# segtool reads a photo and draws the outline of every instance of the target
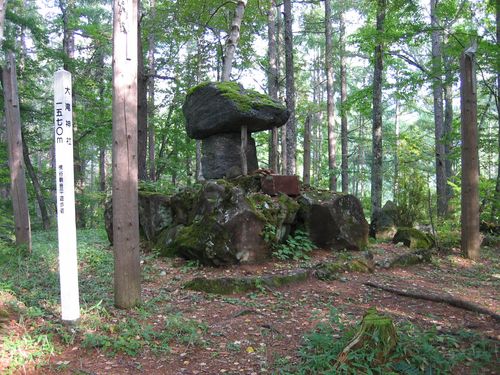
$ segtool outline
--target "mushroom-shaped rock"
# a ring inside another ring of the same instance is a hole
[[[266,95],[247,89],[235,82],[206,82],[189,89],[183,108],[183,112],[186,119],[186,128],[188,136],[195,139],[204,139],[212,135],[223,133],[239,133],[242,126],[247,126],[249,132],[255,132],[283,126],[289,118],[289,113],[285,106]]]
[[[311,239],[317,246],[334,250],[361,250],[366,247],[368,240],[368,224],[364,215],[362,206],[359,200],[353,195],[328,192],[309,191],[311,192],[305,192],[299,197],[298,202],[300,204],[299,215],[300,219],[307,230]]]

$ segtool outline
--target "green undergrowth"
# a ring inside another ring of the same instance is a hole
[[[338,310],[332,308],[329,321],[318,325],[315,329],[304,337],[303,344],[299,351],[299,364],[290,363],[286,358],[279,358],[275,364],[276,374],[378,374],[382,375],[399,374],[447,374],[460,372],[470,374],[483,374],[487,368],[494,369],[495,364],[500,360],[497,342],[467,331],[460,331],[452,333],[443,333],[434,328],[427,330],[423,330],[409,323],[401,323],[396,325],[398,341],[394,350],[384,363],[378,363],[376,351],[368,347],[363,347],[349,352],[347,360],[337,364],[339,355],[355,336],[358,326],[353,326],[345,323]],[[378,338],[374,336],[375,343]]]
[[[9,304],[8,312],[20,328],[18,332],[1,333],[0,338],[0,363],[7,363],[7,369],[0,369],[0,372],[14,373],[23,367],[40,367],[47,363],[49,357],[69,346],[81,346],[90,350],[97,347],[110,355],[121,353],[135,356],[147,348],[154,353],[166,353],[173,342],[185,345],[203,345],[202,334],[206,327],[201,323],[185,318],[172,307],[167,294],[160,291],[152,298],[144,301],[140,307],[126,311],[118,310],[113,305],[113,256],[104,231],[94,230],[78,231],[78,251],[81,318],[77,325],[69,326],[62,324],[60,316],[57,233],[53,231],[33,232],[33,251],[31,255],[8,243],[0,242],[0,306]],[[149,273],[155,272],[144,266],[143,275],[147,279]],[[0,320],[0,331],[2,327],[4,320]],[[156,325],[150,322],[154,318]]]

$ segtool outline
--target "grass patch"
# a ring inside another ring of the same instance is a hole
[[[355,335],[357,328],[343,323],[338,311],[333,308],[328,322],[319,324],[314,331],[305,336],[304,343],[299,352],[300,361],[297,365],[280,358],[275,365],[279,365],[278,374],[397,374],[446,374],[466,369],[465,373],[478,374],[484,373],[484,369],[492,366],[499,361],[498,343],[467,331],[462,331],[452,334],[443,334],[434,329],[425,331],[409,323],[397,324],[398,342],[394,351],[385,363],[377,363],[376,353],[369,348],[363,347],[349,353],[348,360],[335,368],[338,356]]]
[[[0,335],[0,364],[7,364],[5,372],[12,373],[24,366],[33,367],[43,365],[50,356],[65,349],[68,345],[104,349],[108,354],[122,353],[136,357],[145,347],[156,353],[169,351],[169,343],[175,342],[187,345],[195,345],[202,344],[202,334],[206,327],[195,321],[184,318],[169,305],[169,296],[161,292],[135,309],[127,311],[118,310],[113,305],[113,255],[109,247],[105,232],[93,229],[78,231],[78,251],[81,318],[78,325],[71,327],[62,324],[60,320],[60,306],[57,233],[53,231],[33,232],[33,252],[29,255],[12,245],[0,242],[0,306],[7,303],[2,296],[13,296],[20,307],[14,311],[19,329],[16,333]]]

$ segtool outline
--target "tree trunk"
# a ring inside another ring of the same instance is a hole
[[[342,187],[342,193],[348,193],[349,183],[348,149],[348,127],[346,106],[347,96],[347,78],[345,56],[345,26],[344,13],[342,9],[340,16],[340,69],[341,91],[341,144],[342,156],[341,165]]]
[[[383,180],[382,165],[383,161],[382,148],[382,95],[383,73],[383,43],[379,40],[375,48],[375,53],[373,84],[373,100],[372,135],[372,160],[371,183],[371,199],[372,217],[377,210],[381,209],[382,203],[382,186]],[[378,38],[382,38],[384,31],[384,25],[386,9],[386,0],[377,0],[377,15],[376,28]]]
[[[144,58],[142,46],[140,21],[138,24],[138,34],[137,38],[138,44],[137,48],[138,52],[138,62],[137,85],[138,104],[137,115],[137,122],[138,134],[137,139],[138,171],[138,177],[140,181],[144,181],[148,179],[147,162],[147,151],[148,129],[147,117],[148,115],[148,106],[147,93],[148,95],[147,79],[144,68]]]
[[[46,204],[41,185],[37,175],[31,162],[27,145],[23,136],[22,137],[22,145],[23,157],[27,172],[32,182],[36,198],[40,212],[40,215],[42,219],[42,223],[44,230],[50,229],[50,219],[48,213]]]
[[[475,51],[469,49],[462,54],[461,61],[460,89],[461,101],[461,125],[462,147],[461,153],[462,171],[461,204],[461,236],[462,254],[466,257],[475,260],[479,259],[481,238],[479,227],[479,171],[478,148],[477,109],[477,99],[475,65]]]
[[[155,78],[154,76],[156,72],[155,56],[156,46],[155,36],[154,32],[150,32],[148,38],[148,66],[149,70],[148,89],[147,119],[148,137],[149,170],[149,179],[152,181],[156,181],[155,154],[155,120],[154,122],[155,114]],[[156,14],[156,9],[155,0],[151,0],[150,5],[151,18],[155,20]]]
[[[11,193],[13,208],[15,228],[16,244],[27,247],[28,252],[31,252],[31,231],[25,175],[25,167],[23,163],[23,150],[21,130],[21,123],[15,62],[13,52],[7,51],[6,66],[3,72],[3,88],[7,135],[10,173],[11,181]]]
[[[276,26],[276,14],[277,10],[275,0],[271,0],[268,12],[268,58],[269,62],[268,81],[268,92],[270,97],[276,100],[278,99],[279,80],[278,76],[277,55]],[[278,130],[275,126],[270,132],[269,149],[269,166],[272,171],[277,172],[278,170]]]
[[[243,16],[247,1],[248,0],[238,0],[227,41],[226,46],[222,76],[221,81],[229,81],[231,73],[235,50],[239,40],[240,34],[240,29]],[[247,175],[247,161],[246,157],[247,139],[247,125],[242,125],[241,130],[241,146],[240,150],[241,164],[242,162],[241,169],[243,175]]]
[[[328,140],[328,161],[329,183],[329,189],[332,191],[336,191],[337,187],[336,166],[336,143],[335,130],[334,107],[334,79],[333,64],[332,27],[331,2],[330,0],[325,0],[325,68],[327,80],[327,118]]]
[[[114,0],[113,5],[113,157],[113,243],[115,261],[114,270],[114,279],[115,305],[120,308],[130,308],[140,304],[141,288],[138,207],[137,135],[137,66],[138,62],[137,39],[137,25],[138,5],[137,0],[132,0],[125,2]]]
[[[242,20],[246,6],[247,0],[238,0],[235,11],[227,41],[226,46],[223,69],[222,74],[222,81],[229,81],[231,73],[235,50],[239,40],[240,36],[240,29]]]
[[[400,106],[398,97],[396,97],[395,108],[395,140],[394,163],[394,174],[393,193],[393,197],[396,198],[398,194],[399,190],[399,157],[400,137],[400,133],[399,110],[399,106]]]
[[[292,7],[291,0],[284,0],[285,33],[285,61],[286,83],[286,100],[287,108],[290,112],[290,116],[285,128],[286,136],[286,166],[285,170],[287,175],[294,175],[296,168],[296,134],[295,111],[295,91],[294,74],[293,51],[292,11]]]
[[[498,209],[500,208],[500,152],[497,152],[497,175],[495,192],[493,206],[491,213],[491,222],[497,222]],[[497,94],[495,98],[496,105],[497,111],[498,133],[497,135],[498,139],[498,150],[500,150],[500,72],[497,72]],[[497,48],[500,49],[500,1],[496,1],[496,40]]]
[[[310,113],[308,113],[305,121],[304,130],[304,145],[303,168],[303,181],[304,185],[310,185],[310,181],[311,159],[311,117],[312,117]]]
[[[451,57],[445,55],[444,59],[445,63],[445,83],[443,88],[444,90],[444,117],[443,132],[445,159],[445,175],[446,181],[450,181],[453,173],[452,169],[451,154],[452,150],[450,141],[452,132],[454,111],[453,113],[453,75],[454,73],[451,66]],[[453,196],[453,188],[446,182],[446,202],[447,216],[451,213],[450,201]]]
[[[84,187],[84,162],[81,158],[80,147],[80,139],[78,135],[78,128],[76,118],[76,111],[73,111],[73,127],[74,135],[73,139],[74,167],[75,193],[77,195],[75,201],[75,206],[76,224],[78,228],[84,228],[86,225],[85,210],[81,203],[81,199],[77,199],[83,195]],[[70,0],[65,3],[61,2],[59,4],[62,13],[63,29],[63,68],[74,76],[76,76],[72,65],[75,53],[75,39],[74,30],[70,27],[71,23],[70,16],[74,9],[74,0]],[[75,89],[72,92],[72,108],[75,108]]]
[[[0,47],[3,42],[4,36],[4,27],[6,10],[7,4],[7,0],[0,0]]]
[[[438,0],[430,0],[431,25],[432,31],[431,37],[432,43],[432,65],[433,87],[434,116],[435,126],[435,154],[437,201],[437,212],[440,217],[444,217],[447,213],[447,187],[445,167],[445,149],[443,139],[443,94],[442,71],[442,33],[440,30],[439,20],[436,11]]]
[[[105,192],[106,190],[106,150],[104,146],[100,146],[99,151],[99,191],[101,192]]]

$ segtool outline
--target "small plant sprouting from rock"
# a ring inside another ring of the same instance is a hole
[[[270,244],[273,251],[273,256],[281,260],[306,260],[310,259],[308,254],[316,247],[310,239],[306,232],[298,230],[292,235],[288,237],[285,243],[279,243],[279,235],[275,226],[269,225],[265,225],[262,235],[265,241]]]

